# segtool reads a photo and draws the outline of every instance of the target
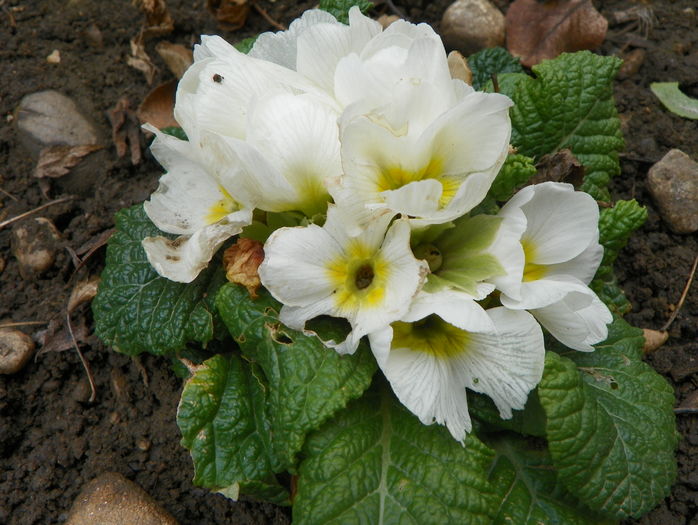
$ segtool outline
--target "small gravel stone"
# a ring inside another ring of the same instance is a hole
[[[457,50],[467,56],[484,48],[500,46],[504,45],[505,27],[505,19],[501,12],[488,0],[458,0],[450,6],[445,11],[440,24],[441,35],[446,46]]]
[[[155,502],[143,489],[120,474],[111,472],[106,472],[85,485],[74,502],[66,525],[121,525],[128,524],[151,525],[176,525],[177,521],[166,511]]]
[[[0,329],[0,374],[12,374],[21,370],[31,357],[35,349],[35,345],[31,337],[18,330],[10,329]]]
[[[658,162],[651,167],[648,173],[648,186],[650,191],[657,203],[660,214],[664,220],[674,232],[683,234],[692,233],[698,230],[698,163],[680,150],[672,149]]]
[[[79,109],[76,103],[70,98],[54,90],[47,90],[25,96],[21,101],[16,112],[16,122],[21,142],[30,152],[34,157],[38,157],[39,152],[48,145],[67,145],[74,146],[90,144],[100,144],[101,138],[99,130]]]
[[[83,113],[72,99],[54,90],[47,90],[25,96],[21,101],[15,113],[15,120],[20,141],[34,159],[38,159],[41,151],[50,146],[64,145],[69,146],[78,146],[104,144],[103,134],[96,124]],[[62,191],[82,195],[92,195],[95,182],[107,163],[109,156],[106,149],[100,149],[86,156],[64,176],[54,179],[53,183]]]
[[[59,246],[60,234],[52,222],[46,218],[39,217],[25,220],[15,225],[12,231],[11,244],[12,254],[18,259],[20,274],[23,278],[29,280],[36,278],[53,266]]]

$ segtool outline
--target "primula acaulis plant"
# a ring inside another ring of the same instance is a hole
[[[623,143],[612,97],[612,81],[621,61],[582,51],[535,65],[530,76],[502,49],[487,49],[469,58],[475,86],[452,74],[442,40],[428,25],[398,21],[384,29],[355,6],[323,1],[281,32],[261,34],[246,54],[217,36],[204,36],[177,90],[175,116],[184,134],[147,127],[156,136],[150,150],[167,171],[148,201],[119,213],[94,309],[98,334],[121,353],[167,355],[186,382],[176,419],[195,465],[195,483],[235,498],[242,494],[292,506],[294,523],[431,523],[600,524],[643,515],[667,494],[675,475],[673,397],[670,386],[642,361],[642,332],[621,319],[629,306],[615,280],[612,263],[632,231],[643,223],[646,211],[633,200],[599,208],[598,200],[609,201],[607,182],[619,172],[618,155]],[[578,158],[587,173],[579,189],[566,182],[529,182],[541,157],[565,149]],[[498,75],[498,92],[483,80]]]

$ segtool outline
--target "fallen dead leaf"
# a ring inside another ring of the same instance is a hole
[[[42,346],[37,353],[37,357],[45,353],[52,352],[62,352],[74,348],[73,340],[67,327],[62,320],[57,319],[53,319],[46,330],[39,332],[38,339]],[[81,315],[77,325],[72,327],[75,338],[78,342],[86,343],[89,334],[84,316]]]
[[[69,298],[67,308],[67,312],[70,314],[79,306],[92,300],[96,295],[100,279],[99,275],[95,275],[85,280],[78,282],[73,289]]]
[[[147,84],[151,85],[154,79],[157,69],[148,55],[145,50],[144,41],[141,33],[139,35],[131,39],[130,43],[131,51],[131,55],[127,57],[127,64],[132,67],[140,71],[144,74]]]
[[[264,258],[263,244],[255,240],[244,238],[239,238],[236,244],[225,250],[223,257],[223,262],[228,281],[245,286],[252,298],[257,298],[257,291],[261,285],[258,269]]]
[[[632,76],[638,72],[644,61],[646,56],[646,50],[639,48],[637,48],[625,54],[621,57],[623,59],[623,63],[618,73],[618,79],[626,79]]]
[[[138,108],[137,115],[141,123],[149,123],[160,129],[167,127],[174,126],[178,127],[179,125],[175,119],[173,113],[177,83],[175,79],[158,86],[149,93]]]
[[[554,58],[563,52],[571,52],[599,47],[605,39],[608,22],[594,7],[591,0],[549,0],[541,3],[536,0],[516,0],[509,8],[506,15],[507,48],[512,55],[520,57],[522,65],[530,67],[546,59]]]
[[[103,148],[101,145],[92,145],[80,145],[76,146],[60,145],[49,146],[42,149],[40,153],[34,173],[34,177],[41,178],[47,177],[54,178],[64,176],[86,156],[92,152]]]
[[[137,116],[134,111],[130,109],[130,103],[127,97],[123,96],[117,103],[113,109],[107,111],[107,115],[110,121],[112,128],[112,139],[115,145],[118,157],[122,157],[130,150],[132,164],[136,165],[140,163],[142,159],[140,140],[140,125]]]
[[[244,26],[250,11],[250,6],[247,0],[207,0],[207,7],[214,15],[219,23],[224,29],[232,31],[239,29]]]
[[[459,52],[454,50],[449,53],[447,58],[449,70],[452,78],[463,80],[466,84],[471,85],[473,76],[472,72],[469,67],[466,58]]]
[[[548,181],[569,183],[578,188],[582,184],[585,173],[585,168],[573,154],[569,149],[565,148],[555,153],[544,155],[537,164],[537,172],[535,176],[531,178],[530,184],[537,184]]]
[[[174,21],[169,12],[165,0],[134,0],[134,4],[139,6],[146,16],[146,23],[144,27],[141,31],[142,40],[155,36],[159,36],[170,33],[174,28]]]
[[[180,44],[175,44],[165,41],[161,41],[156,45],[155,49],[165,62],[170,70],[178,79],[182,77],[184,73],[193,62],[193,54],[191,50]]]

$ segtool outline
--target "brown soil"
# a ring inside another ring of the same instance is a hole
[[[181,383],[165,360],[147,356],[135,361],[107,349],[92,335],[81,348],[93,371],[97,387],[97,400],[92,403],[86,377],[75,350],[42,354],[18,374],[0,377],[0,523],[15,525],[62,523],[82,485],[104,471],[117,471],[137,482],[183,524],[242,524],[289,523],[288,510],[248,501],[236,503],[191,485],[192,467],[187,451],[180,446],[175,416]],[[68,94],[110,136],[106,112],[124,95],[136,107],[150,89],[141,73],[126,64],[130,40],[142,23],[142,14],[128,2],[94,2],[87,0],[0,0],[0,114],[5,122],[0,131],[0,222],[63,195],[69,184],[58,182],[45,196],[33,174],[34,161],[20,144],[11,116],[23,95],[49,88]],[[636,198],[649,208],[649,219],[624,250],[617,264],[618,275],[634,307],[627,319],[640,327],[659,328],[668,318],[681,292],[698,249],[696,236],[672,235],[657,213],[645,184],[647,169],[672,147],[698,158],[697,124],[666,112],[648,89],[649,82],[679,80],[690,95],[698,95],[698,34],[694,0],[657,0],[647,3],[654,11],[657,20],[646,39],[639,30],[613,23],[602,53],[619,53],[639,46],[647,52],[640,70],[615,85],[627,143],[621,174],[613,183],[614,198]],[[0,229],[0,258],[7,264],[0,274],[0,323],[63,319],[67,298],[77,279],[102,271],[104,250],[97,251],[77,278],[68,248],[75,250],[113,225],[112,216],[120,208],[144,200],[155,187],[161,169],[148,153],[140,165],[133,167],[127,157],[119,160],[112,145],[97,170],[70,182],[87,196],[46,209],[41,215],[54,221],[64,240],[53,268],[38,279],[22,279],[16,259],[10,255],[10,228]],[[698,383],[698,293],[692,291],[670,330],[671,340],[647,360],[675,386],[678,403],[695,393]],[[671,495],[639,523],[670,525],[698,523],[698,416],[678,415],[678,426],[682,436],[678,451],[679,477]],[[272,27],[253,9],[245,28],[234,33],[220,30],[202,1],[167,0],[176,29],[163,39],[191,46],[201,34],[219,33],[232,42]],[[437,24],[449,2],[409,0],[396,3],[414,20]],[[271,17],[286,24],[315,2],[258,1]],[[595,2],[612,21],[612,13],[642,4],[629,0]],[[156,38],[147,47],[159,70],[154,85],[172,77],[153,49]],[[95,24],[103,35],[103,46],[90,44],[85,32]],[[92,320],[87,307],[73,314],[74,325],[84,319],[90,332]],[[25,325],[20,328],[37,340],[46,326]],[[55,48],[61,52],[61,63],[49,64],[45,59]],[[505,11],[508,0],[495,1]]]

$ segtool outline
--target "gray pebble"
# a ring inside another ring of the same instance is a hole
[[[5,328],[0,330],[0,374],[12,374],[21,370],[31,357],[35,349],[35,345],[31,337],[18,330]]]
[[[46,218],[39,217],[24,220],[14,226],[12,230],[11,243],[12,254],[16,257],[19,263],[20,274],[24,279],[31,280],[41,275],[53,266],[59,246],[60,234],[52,222]]]
[[[441,20],[440,29],[442,38],[446,46],[457,50],[467,56],[484,48],[500,46],[504,45],[505,27],[505,19],[501,12],[488,0],[458,0],[447,8]]]
[[[97,523],[104,525],[121,525],[129,523],[144,525],[176,525],[177,521],[154,500],[140,487],[120,474],[111,472],[102,474],[84,486],[73,505],[66,525],[93,525]]]
[[[648,188],[656,201],[660,214],[663,219],[674,232],[683,234],[692,233],[698,230],[698,164],[679,149],[672,149],[658,162],[651,167],[648,173]]]

